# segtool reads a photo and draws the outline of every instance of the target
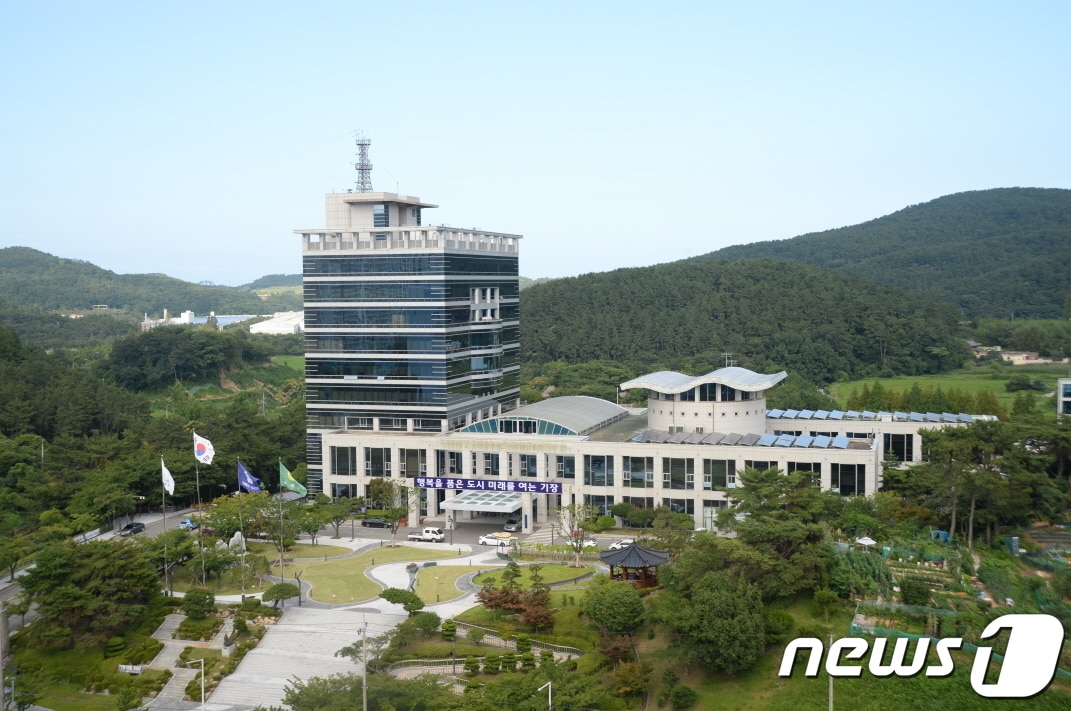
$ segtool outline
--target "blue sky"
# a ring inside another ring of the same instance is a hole
[[[1009,186],[1070,188],[1071,2],[666,2],[406,2],[77,2],[0,0],[0,154],[5,171],[0,200],[0,246],[24,245],[121,273],[163,273],[190,281],[238,285],[266,274],[301,272],[297,229],[323,227],[323,193],[353,187],[356,130],[370,138],[374,188],[413,195],[442,206],[425,214],[425,222],[523,234],[521,272],[525,277],[564,276],[679,260],[733,244],[784,238],[866,221],[949,193]]]

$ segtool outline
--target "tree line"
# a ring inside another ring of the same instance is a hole
[[[956,309],[917,296],[852,279],[828,270],[768,258],[733,263],[717,262],[680,263],[586,275],[539,284],[522,292],[521,359],[529,367],[551,362],[581,363],[602,360],[639,365],[646,370],[666,369],[704,373],[724,365],[726,351],[731,353],[738,364],[766,373],[785,369],[821,386],[839,380],[942,372],[958,367],[971,356],[964,340],[953,335],[958,331]]]
[[[950,194],[861,224],[786,239],[733,246],[695,258],[699,260],[736,260],[772,257],[831,269],[872,282],[902,289],[955,306],[962,318],[1055,319],[1071,317],[1071,278],[1064,267],[1071,258],[1071,191],[1062,189],[1006,188]]]

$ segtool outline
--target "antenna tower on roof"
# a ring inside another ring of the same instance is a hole
[[[356,186],[356,192],[372,192],[371,171],[373,167],[369,159],[369,153],[370,139],[364,138],[362,134],[358,133],[356,144],[358,148],[358,161],[354,164],[358,174]]]
[[[736,365],[736,361],[732,357],[732,352],[723,352],[723,356],[725,359],[725,367],[733,367]]]

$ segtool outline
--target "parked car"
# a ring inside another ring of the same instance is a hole
[[[200,528],[200,524],[196,521],[188,517],[181,520],[179,526],[180,529],[189,530],[195,530]]]
[[[493,532],[479,537],[479,545],[509,546],[514,544],[518,539],[510,534],[502,532]]]
[[[143,532],[145,529],[145,524],[141,522],[132,522],[125,525],[120,529],[119,534],[121,536],[128,536]]]
[[[609,546],[609,550],[619,550],[627,547],[635,543],[635,539],[622,539],[614,543]]]
[[[507,519],[503,528],[505,532],[517,532],[521,530],[521,524],[519,519],[511,517]]]
[[[390,524],[384,519],[380,517],[369,517],[361,520],[361,526],[366,527],[388,528]]]

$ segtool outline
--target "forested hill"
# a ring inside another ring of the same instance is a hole
[[[739,364],[764,372],[795,371],[813,382],[828,383],[840,377],[859,378],[883,374],[936,372],[961,365],[970,355],[962,338],[955,336],[958,315],[953,307],[883,286],[877,286],[829,270],[773,259],[733,262],[682,262],[557,279],[525,289],[521,298],[522,362],[536,364],[557,360],[575,363],[603,359],[635,364],[650,369],[665,367],[693,373],[707,372],[724,364],[722,352],[731,352]]]
[[[1071,189],[1007,188],[960,193],[939,198],[862,224],[781,240],[729,247],[694,259],[732,261],[762,257],[774,257],[833,269],[877,283],[898,287],[955,305],[966,318],[1060,318],[1071,314]]]
[[[252,314],[271,313],[274,307],[247,289],[192,284],[160,274],[119,275],[84,261],[60,258],[26,247],[0,248],[0,302],[12,306],[48,311],[89,309],[92,305],[107,305],[113,309],[124,309],[136,315],[160,315],[166,307],[173,314],[188,310],[203,315],[211,311],[221,314]]]

